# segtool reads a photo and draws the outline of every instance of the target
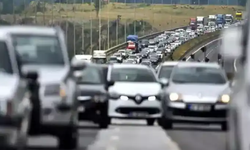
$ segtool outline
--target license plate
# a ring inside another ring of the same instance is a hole
[[[135,117],[144,117],[148,116],[148,113],[144,112],[134,112],[130,113],[130,116]]]
[[[189,109],[193,111],[210,111],[211,109],[211,105],[207,105],[197,104],[191,104],[193,105],[189,105]]]

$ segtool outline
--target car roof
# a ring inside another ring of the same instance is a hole
[[[36,34],[43,35],[47,35],[54,36],[56,35],[56,31],[55,28],[50,27],[36,26],[25,26],[17,25],[15,26],[1,26],[0,29],[0,39],[6,39],[6,37],[10,34],[31,34],[38,35]]]
[[[174,66],[178,64],[180,62],[176,61],[167,61],[163,63],[162,62],[162,66]]]
[[[148,69],[148,67],[146,66],[141,65],[137,64],[113,64],[113,66],[112,64],[113,68],[133,68],[144,69]]]
[[[182,62],[184,61],[180,62],[176,65],[179,67],[206,67],[217,68],[221,68],[219,64],[218,63],[214,63],[200,62]]]

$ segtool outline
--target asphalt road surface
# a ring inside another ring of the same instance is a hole
[[[179,150],[175,142],[170,139],[162,128],[157,125],[151,126],[146,126],[146,121],[142,120],[138,121],[132,120],[113,120],[112,122],[113,124],[107,129],[100,130],[90,123],[83,123],[82,127],[79,131],[80,133],[79,150]],[[56,150],[57,142],[56,138],[50,137],[49,136],[45,137],[29,138],[29,149],[34,150]]]

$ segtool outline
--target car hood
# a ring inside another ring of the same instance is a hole
[[[229,94],[230,92],[229,84],[219,85],[211,85],[193,84],[187,84],[183,85],[179,84],[171,84],[167,90],[169,94],[170,93],[174,92],[175,93],[181,94],[184,102],[193,102],[202,100],[207,101],[211,101],[215,102],[221,94]]]
[[[38,72],[39,77],[39,81],[41,84],[52,83],[57,83],[62,81],[67,75],[69,71],[69,67],[52,65],[51,66],[47,65],[24,65],[22,69],[23,72],[32,71]]]
[[[1,81],[0,88],[0,101],[3,100],[7,100],[5,99],[11,98],[11,97],[14,93],[15,89],[17,86],[19,78],[17,76],[11,75],[5,73],[1,73],[0,71],[0,83]]]
[[[160,84],[155,82],[153,83],[149,82],[147,83],[143,82],[145,83],[140,82],[136,83],[132,82],[115,82],[114,86],[113,86],[109,88],[109,92],[114,92],[120,94],[128,95],[132,95],[141,94],[143,96],[156,95],[160,92],[161,88]]]

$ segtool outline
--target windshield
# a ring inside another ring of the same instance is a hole
[[[227,81],[221,69],[216,68],[200,67],[177,67],[174,71],[172,77],[172,81],[175,83],[191,83],[208,84],[225,84]]]
[[[113,55],[119,57],[122,55],[118,53],[117,53]]]
[[[6,43],[1,41],[0,42],[0,71],[3,72],[7,73],[12,74],[13,72],[11,64],[11,62],[9,54]]]
[[[172,71],[174,67],[175,66],[162,66],[159,72],[158,78],[159,77],[160,78],[164,78],[169,79],[171,75]]]
[[[65,64],[64,59],[63,52],[60,45],[58,38],[55,36],[50,36],[30,35],[13,35],[12,38],[15,51],[17,52],[19,56],[22,63],[25,64],[32,64],[53,65],[63,65]]]
[[[106,63],[106,58],[93,58],[93,63],[102,64]]]
[[[225,16],[226,21],[227,20],[230,19],[231,21],[232,17],[230,16]]]
[[[113,61],[117,61],[117,58],[115,57],[110,57],[110,59],[108,60]]]
[[[112,81],[129,82],[157,82],[157,81],[152,71],[147,69],[137,68],[113,68],[111,74],[111,79]]]
[[[101,71],[100,73],[100,69],[93,67],[89,67],[85,68],[83,71],[82,69],[81,75],[82,75],[80,80],[78,81],[79,83],[92,84],[101,84],[103,83],[102,79],[100,75]]]

